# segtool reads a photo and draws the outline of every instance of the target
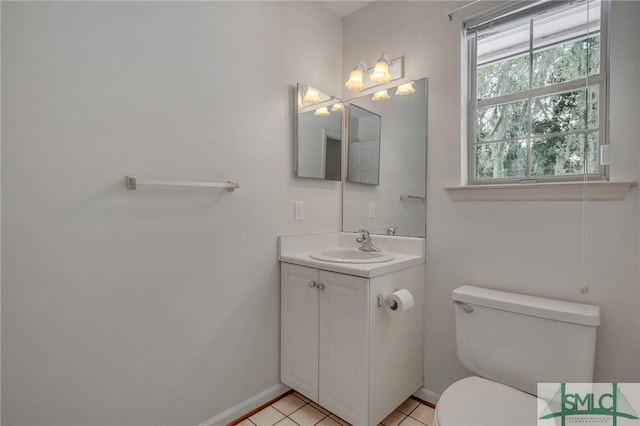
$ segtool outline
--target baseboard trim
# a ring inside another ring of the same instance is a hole
[[[251,411],[289,391],[289,387],[280,383],[269,388],[228,409],[212,418],[200,424],[199,426],[224,426]]]
[[[441,395],[437,393],[425,388],[426,387],[422,387],[416,391],[413,395],[417,398],[425,401],[430,404],[428,405],[433,405],[435,406]]]
[[[288,386],[280,383],[269,388],[229,409],[202,423],[198,426],[224,426],[238,419],[247,413],[253,410],[291,390]],[[421,386],[413,395],[413,396],[435,406],[441,394],[439,394]]]

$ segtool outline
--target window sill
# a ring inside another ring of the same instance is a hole
[[[626,194],[632,187],[637,186],[637,182],[615,182],[591,181],[586,183],[586,190],[584,182],[557,183],[511,184],[489,185],[472,185],[448,187],[443,188],[452,196],[454,201],[580,201],[584,199],[591,201],[619,201],[625,198]]]

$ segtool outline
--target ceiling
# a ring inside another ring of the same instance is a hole
[[[328,10],[334,15],[340,18],[344,18],[357,10],[373,2],[375,0],[365,1],[350,1],[332,0],[327,1],[317,1],[320,5]]]

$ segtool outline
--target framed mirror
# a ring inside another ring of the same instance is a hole
[[[348,117],[348,156],[347,181],[355,183],[374,185],[379,185],[380,148],[381,126],[381,116],[353,103],[348,108],[349,112]]]
[[[340,99],[326,94],[310,86],[298,83],[296,88],[297,110],[295,123],[294,162],[294,173],[298,177],[322,179],[340,181],[342,177],[342,147],[343,105]]]
[[[350,169],[343,185],[343,231],[352,232],[360,228],[367,228],[371,233],[426,237],[426,163],[427,141],[427,79],[423,78],[388,90],[389,97],[385,100],[373,101],[370,95],[351,100],[348,107],[350,111],[357,111],[353,115],[363,114],[363,110],[379,118],[379,176],[377,184],[368,184],[358,183],[352,178]],[[353,155],[349,146],[347,163],[350,168],[360,154]],[[354,131],[350,117],[348,133],[351,146],[351,135]]]

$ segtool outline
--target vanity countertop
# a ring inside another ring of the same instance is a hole
[[[423,238],[376,235],[372,235],[374,243],[381,251],[395,254],[395,259],[386,262],[370,263],[339,263],[329,262],[312,259],[308,254],[321,250],[325,250],[339,247],[356,248],[360,245],[356,241],[357,233],[328,233],[326,234],[314,234],[283,236],[278,237],[279,249],[279,261],[324,270],[369,278],[385,274],[425,263],[425,246]]]

